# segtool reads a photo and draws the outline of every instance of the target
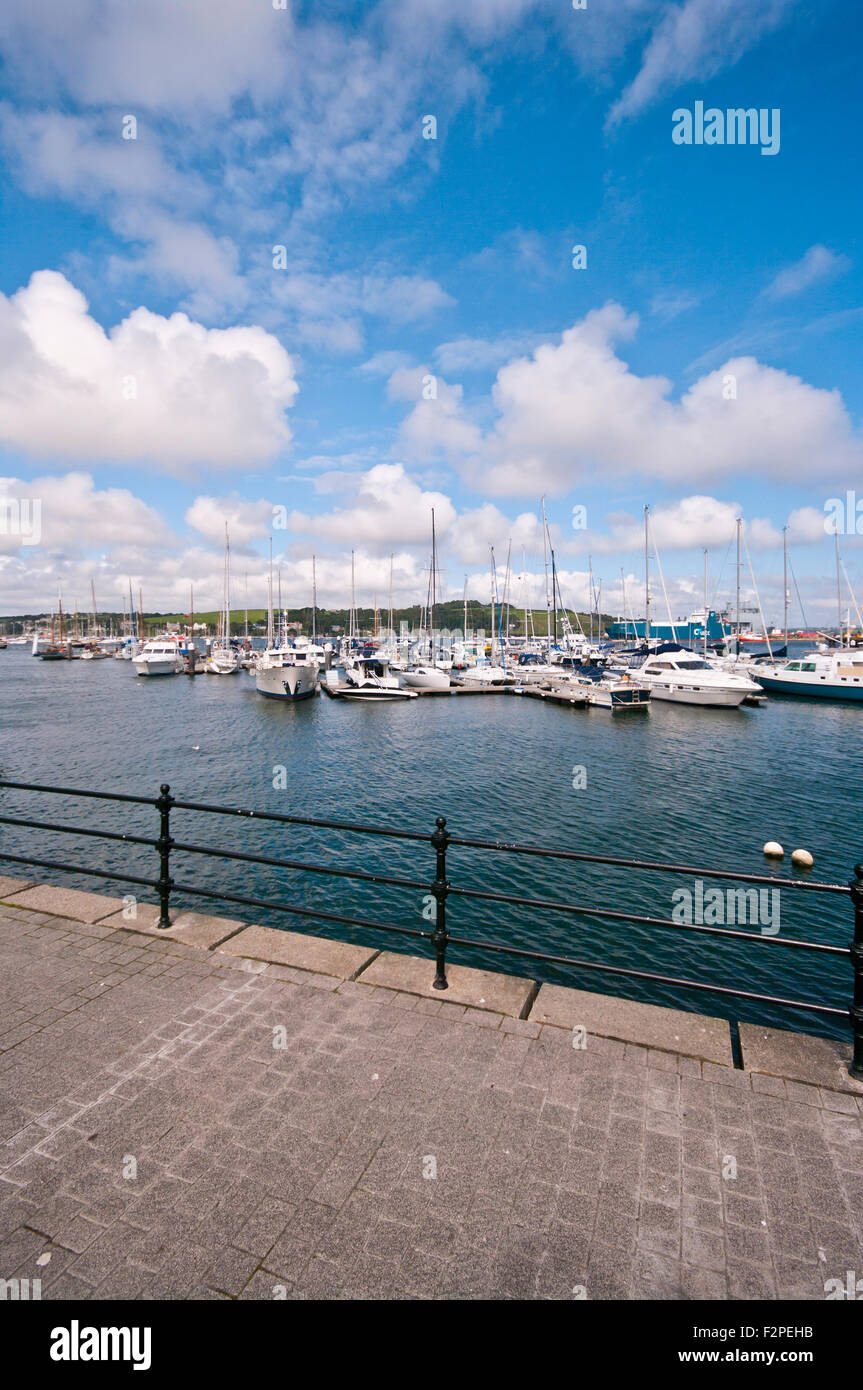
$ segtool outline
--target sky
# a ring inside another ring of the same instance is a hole
[[[489,600],[492,545],[501,589],[510,550],[512,601],[545,605],[541,502],[544,498],[565,603],[587,607],[591,566],[606,612],[643,612],[643,508],[675,619],[702,604],[706,548],[711,604],[734,600],[736,518],[744,518],[743,599],[782,621],[782,531],[786,526],[793,573],[791,623],[836,621],[833,525],[841,498],[841,555],[850,588],[863,603],[863,510],[860,25],[852,0],[585,0],[365,0],[362,4],[284,0],[3,0],[0,40],[0,615],[88,605],[92,580],[100,608],[118,609],[130,582],[152,612],[212,608],[221,602],[225,521],[230,529],[234,606],[265,604],[270,541],[286,605],[310,604],[314,558],[320,604],[346,605],[354,550],[358,605],[398,606],[419,601],[427,591],[432,507],[444,595]],[[737,108],[764,113],[750,143],[715,140]],[[712,138],[679,144],[684,112],[706,111]],[[654,559],[653,615],[667,616]]]

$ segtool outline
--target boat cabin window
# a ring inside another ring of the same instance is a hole
[[[707,670],[711,669],[705,661],[697,660],[678,660],[676,664],[678,670]]]
[[[815,672],[817,668],[814,662],[810,663],[805,663],[801,665],[800,669],[805,672]]]
[[[799,671],[801,668],[800,662],[791,662],[787,664],[785,669],[788,671]]]

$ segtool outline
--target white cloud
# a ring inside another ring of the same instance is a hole
[[[491,395],[497,420],[484,434],[464,407],[460,387],[439,388],[438,401],[419,401],[402,425],[402,445],[416,457],[444,456],[460,467],[474,487],[496,495],[534,495],[543,491],[561,494],[583,481],[610,476],[642,475],[690,482],[745,473],[783,481],[810,476],[815,461],[828,477],[857,477],[863,458],[863,447],[838,392],[819,389],[750,357],[735,358],[696,381],[678,402],[671,399],[671,382],[660,376],[637,376],[615,352],[614,342],[635,336],[638,319],[612,302],[564,332],[559,343],[540,345],[531,357],[520,357],[499,370]]]
[[[154,549],[173,543],[175,538],[159,513],[126,489],[116,488],[97,489],[92,476],[85,472],[71,472],[65,475],[41,476],[28,481],[10,477],[0,479],[0,499],[29,500],[30,504],[39,503],[41,526],[40,550],[50,552],[79,553],[117,546],[146,546]],[[12,553],[20,548],[20,536],[0,533],[0,549]]]
[[[288,518],[288,529],[300,535],[313,536],[332,543],[362,546],[374,551],[412,544],[430,545],[431,527],[431,509],[435,507],[436,523],[442,534],[455,521],[456,511],[450,499],[440,492],[425,491],[409,477],[400,464],[378,464],[359,477],[346,477],[345,482],[353,485],[354,493],[349,505],[339,506],[331,512],[312,516],[294,510]]]
[[[31,454],[76,459],[146,462],[164,470],[184,473],[199,463],[215,467],[246,467],[274,457],[291,439],[284,412],[293,404],[298,389],[290,356],[273,336],[254,326],[211,331],[180,313],[167,319],[139,307],[108,333],[88,314],[85,297],[59,273],[40,270],[10,300],[0,295],[0,442]]]
[[[662,95],[683,83],[696,79],[704,81],[737,62],[764,34],[778,27],[785,20],[794,0],[761,0],[756,8],[747,0],[686,0],[683,4],[663,7],[659,21],[643,55],[638,73],[611,108],[607,123],[611,127],[640,113]]]
[[[799,294],[817,283],[835,278],[849,269],[851,264],[848,257],[835,253],[820,243],[809,248],[800,260],[780,271],[763,293],[770,300],[779,300]]]
[[[219,545],[224,543],[226,522],[228,526],[231,546],[242,547],[253,539],[271,534],[273,522],[273,504],[266,500],[250,501],[235,494],[230,497],[221,499],[208,496],[198,496],[185,514],[185,521],[207,539]]]

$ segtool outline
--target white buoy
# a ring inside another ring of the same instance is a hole
[[[763,853],[766,857],[779,858],[784,858],[784,849],[782,845],[774,841],[769,841],[763,845]]]
[[[792,853],[791,858],[792,864],[799,867],[811,868],[814,863],[813,855],[804,849],[795,849]]]

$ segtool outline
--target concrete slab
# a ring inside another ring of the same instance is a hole
[[[655,1006],[590,992],[543,984],[529,1015],[530,1021],[568,1028],[583,1027],[590,1034],[676,1053],[729,1066],[734,1066],[729,1023],[722,1019]]]
[[[739,1027],[742,1055],[745,1070],[779,1077],[856,1095],[863,1095],[863,1084],[850,1076],[847,1069],[852,1055],[851,1045],[831,1040],[783,1030],[777,1030],[741,1022]]]
[[[485,971],[447,963],[448,988],[443,992],[431,988],[436,969],[432,958],[420,958],[393,952],[383,952],[359,975],[359,982],[450,1003],[465,1005],[518,1018],[530,1000],[536,987],[534,982],[528,979]]]
[[[50,885],[40,885],[15,893],[4,900],[11,905],[50,915],[55,915],[90,924],[94,923],[120,910],[123,905],[122,898],[116,898]]]
[[[34,881],[30,880],[0,875],[0,899],[4,899],[16,892],[19,892],[29,887],[33,886]]]
[[[158,929],[160,910],[157,904],[139,902],[136,906],[136,917],[127,918],[123,912],[113,914],[100,922],[100,926],[109,926],[166,938],[181,939],[185,944],[210,949],[249,925],[243,921],[200,914],[192,911],[172,912],[172,926],[166,929]]]
[[[288,966],[322,975],[328,975],[340,981],[353,979],[378,953],[373,949],[313,936],[257,926],[246,926],[244,930],[217,948],[217,952]]]

